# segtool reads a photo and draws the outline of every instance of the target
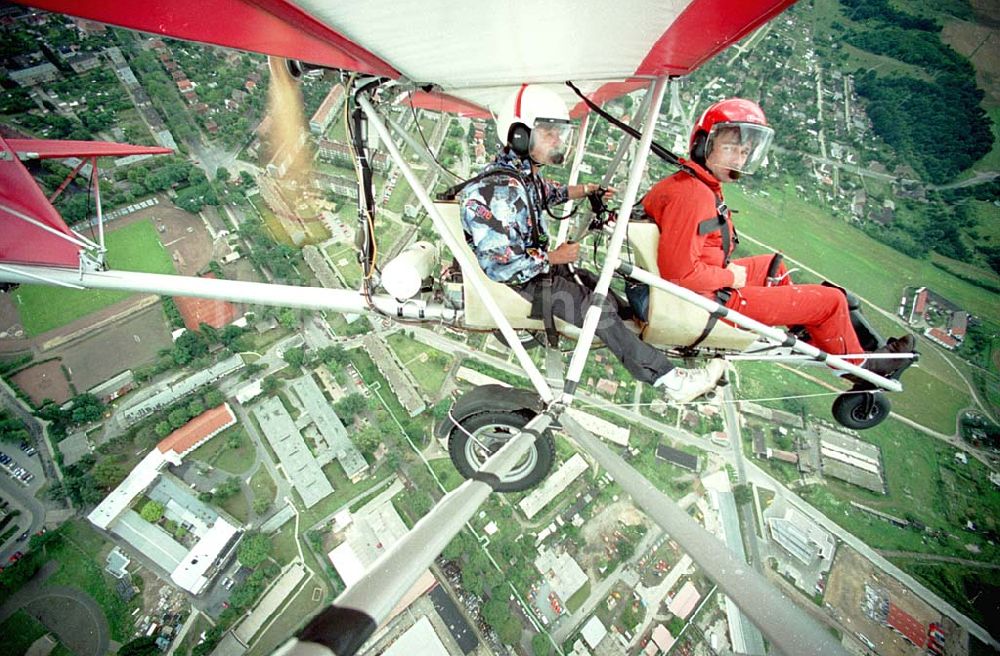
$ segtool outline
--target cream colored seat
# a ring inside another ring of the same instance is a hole
[[[701,335],[709,318],[708,312],[663,290],[650,287],[648,324],[642,335],[644,341],[654,346],[665,348],[690,345]],[[660,234],[656,224],[649,221],[630,221],[628,228],[628,237],[636,265],[654,274],[658,273],[657,254]],[[704,347],[743,351],[756,340],[755,334],[718,321],[712,331],[699,346]]]
[[[493,298],[515,329],[544,330],[544,325],[541,320],[529,319],[531,304],[511,288],[504,284],[489,279],[478,265],[475,255],[467,244],[461,221],[457,202],[436,202],[435,205],[440,212],[450,232],[461,245],[464,252],[473,264],[471,271],[463,269],[465,314],[465,326],[473,328],[493,328],[497,327],[482,300],[468,281],[473,277],[480,279],[490,291]],[[556,325],[559,330],[565,332],[573,332],[574,328],[557,318]]]

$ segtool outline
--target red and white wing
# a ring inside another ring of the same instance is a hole
[[[21,4],[150,33],[290,58],[314,64],[410,81],[435,91],[418,91],[406,99],[418,107],[484,117],[509,94],[511,88],[526,82],[560,84],[571,79],[598,103],[633,90],[657,76],[685,74],[775,16],[795,0],[633,0],[623,4],[602,0],[496,1],[485,3],[458,3],[453,0],[148,0],[133,3],[110,0],[19,0]],[[0,261],[76,266],[79,247],[57,236],[72,234],[13,152],[30,150],[40,157],[123,155],[138,151],[111,148],[114,144],[0,140],[4,156],[0,161],[0,218],[4,227],[0,242]],[[568,89],[561,87],[576,116],[585,108]],[[160,152],[165,149],[145,149],[140,152]]]
[[[117,157],[140,154],[166,154],[173,151],[165,148],[138,146],[105,142],[36,140],[32,139],[4,139],[0,136],[0,263],[37,264],[77,268],[81,245],[75,242],[75,236],[46,197],[20,159],[31,159],[113,156]]]
[[[452,98],[423,95],[419,105],[467,114],[472,111],[455,98],[485,109],[496,105],[508,94],[511,87],[526,82],[562,83],[572,79],[599,101],[635,89],[646,79],[663,75],[684,75],[781,12],[795,0],[632,0],[626,4],[596,0],[553,0],[531,3],[514,0],[498,0],[487,3],[458,3],[453,0],[402,1],[398,0],[150,0],[133,4],[104,0],[21,0],[23,4],[151,33],[297,59],[315,64],[432,85]],[[577,100],[567,89],[566,99]]]

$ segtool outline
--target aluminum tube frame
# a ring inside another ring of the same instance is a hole
[[[632,136],[623,132],[614,156],[606,171],[602,181],[602,186],[606,187],[609,186],[629,147],[633,140]],[[635,115],[637,117],[647,115],[648,107],[653,95],[647,90]],[[639,123],[633,123],[633,127],[638,129]],[[671,82],[671,86],[675,85]]]
[[[487,460],[476,479],[467,479],[456,489],[448,493],[399,541],[370,566],[362,577],[337,597],[332,606],[317,614],[310,622],[310,626],[330,626],[339,630],[322,644],[338,656],[346,656],[356,653],[379,625],[384,621],[400,600],[455,536],[473,517],[492,491],[488,479],[501,476],[509,471],[526,455],[538,436],[543,435],[556,418],[556,412],[550,410],[533,417],[522,430]],[[358,628],[364,629],[351,634],[352,627],[337,627],[332,618],[342,615],[344,611],[360,613],[372,620]],[[313,649],[317,643],[300,643],[280,652],[291,654],[315,653]]]
[[[91,160],[91,180],[93,185],[98,227],[98,247],[99,251],[98,256],[103,264],[106,251],[104,231],[102,205],[100,194],[97,158],[93,157]]]
[[[388,151],[430,217],[437,231],[458,262],[462,270],[472,270],[471,267],[478,267],[479,263],[470,260],[448,228],[427,192],[394,143],[381,117],[365,95],[357,95],[357,100]],[[555,398],[552,390],[539,370],[532,361],[513,328],[483,282],[477,276],[470,276],[464,284],[471,284],[518,359],[520,365],[546,405],[552,402]]]
[[[4,204],[0,203],[0,208],[13,216],[67,241],[81,248],[85,249],[98,248],[98,246],[89,240],[75,232],[71,236],[57,230],[44,223],[37,220],[15,209]]]
[[[203,278],[186,276],[119,271],[82,272],[63,268],[22,265],[4,265],[0,270],[0,281],[23,284],[36,283],[83,288],[141,292],[172,296],[189,296],[254,304],[349,313],[365,313],[372,309],[361,292],[351,290],[308,287]],[[402,318],[453,321],[462,315],[459,311],[436,304],[431,305],[409,300],[401,302],[387,295],[371,296],[372,305],[385,314]]]
[[[661,77],[651,84],[647,93],[652,94],[653,98],[648,107],[641,140],[638,151],[630,169],[629,178],[616,224],[607,249],[606,259],[593,295],[597,297],[607,297],[612,277],[617,267],[621,251],[627,232],[628,221],[637,196],[656,124],[656,118],[667,84],[667,78]],[[585,317],[581,334],[573,353],[568,370],[563,394],[565,403],[569,403],[573,396],[572,392],[580,378],[593,341],[602,309],[598,304],[591,304]]]
[[[841,356],[829,354],[788,334],[784,331],[762,323],[723,306],[692,291],[663,279],[659,276],[632,265],[620,262],[629,277],[657,288],[693,304],[708,312],[714,312],[719,309],[726,309],[725,320],[782,345],[790,339],[795,340],[787,346],[794,351],[821,361],[833,368],[851,373],[858,378],[889,391],[902,391],[902,386],[899,381],[880,376],[857,365],[848,362]]]
[[[846,656],[847,652],[834,638],[750,565],[737,559],[721,541],[696,522],[671,499],[658,490],[619,456],[615,454],[601,441],[566,413],[560,419],[561,425],[586,453],[594,457],[598,462],[631,497],[633,501],[677,542],[682,548],[761,631],[768,641],[785,655]]]
[[[586,131],[589,124],[590,113],[586,113],[583,117],[581,121],[576,147],[568,181],[568,187],[576,185],[578,181],[580,168],[584,155],[586,140]],[[559,221],[559,228],[556,240],[554,245],[557,246],[563,243],[566,239],[569,230],[570,218]],[[576,204],[576,200],[570,200],[565,206],[564,214],[570,214]]]

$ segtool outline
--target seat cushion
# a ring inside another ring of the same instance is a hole
[[[709,319],[709,313],[695,305],[658,288],[650,287],[648,323],[642,335],[643,341],[661,348],[690,345],[701,335]],[[650,221],[630,221],[628,228],[628,238],[636,265],[654,274],[658,273],[657,255],[660,233],[657,225]],[[718,321],[708,337],[698,346],[742,351],[756,340],[755,334]]]

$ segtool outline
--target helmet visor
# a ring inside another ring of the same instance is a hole
[[[710,131],[706,145],[706,156],[715,161],[716,165],[744,174],[753,174],[765,160],[773,138],[774,130],[764,125],[748,123],[715,123]]]
[[[531,132],[528,151],[531,159],[539,164],[548,165],[562,165],[567,159],[573,144],[573,124],[564,119],[537,118],[534,123]]]

